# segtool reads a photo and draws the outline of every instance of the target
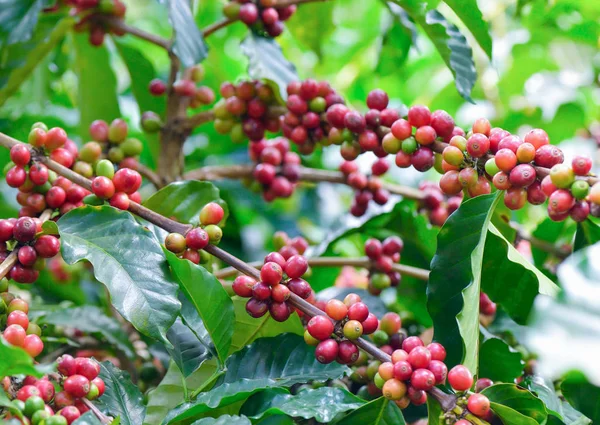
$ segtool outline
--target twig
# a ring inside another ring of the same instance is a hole
[[[518,239],[529,241],[532,247],[538,248],[542,251],[549,253],[561,259],[565,258],[571,254],[571,250],[569,248],[556,246],[556,245],[550,242],[537,238],[530,234],[522,228],[519,224],[514,222],[510,222],[510,226],[517,232]]]
[[[191,130],[198,126],[207,122],[215,120],[215,114],[211,111],[204,111],[206,112],[201,112],[194,115],[185,119],[182,125],[185,129]]]
[[[313,258],[307,258],[310,267],[340,267],[347,266],[367,268],[371,267],[372,263],[367,257],[351,258],[325,257],[317,257]],[[426,281],[429,277],[429,270],[422,269],[401,264],[394,264],[393,269],[394,271]],[[215,277],[221,279],[233,276],[238,273],[236,269],[232,267],[227,267],[214,273]],[[258,262],[247,263],[251,266],[258,269],[263,265],[263,262],[257,261]]]
[[[137,170],[142,176],[147,178],[157,189],[161,187],[162,183],[160,176],[150,169],[144,165],[143,164],[139,164],[137,168]]]
[[[170,51],[172,43],[168,40],[154,34],[147,32],[135,27],[129,25],[125,23],[122,19],[101,15],[99,15],[99,19],[100,19],[111,27],[120,31],[121,32],[128,33],[163,48],[168,51]]]
[[[182,177],[187,180],[209,180],[232,179],[242,179],[252,177],[254,166],[250,164],[246,165],[216,166],[209,166],[190,171]],[[299,175],[300,180],[306,182],[326,182],[343,184],[347,184],[345,175],[341,172],[301,167]],[[400,195],[408,199],[420,200],[424,198],[423,192],[417,189],[387,182],[383,182],[382,187],[393,194]]]
[[[274,7],[277,8],[281,8],[286,7],[292,5],[297,5],[314,2],[325,2],[330,0],[277,0],[277,1]]]
[[[112,419],[105,415],[89,400],[85,398],[81,398],[80,400],[89,408],[100,421],[102,424],[106,424],[107,425],[111,423]]]
[[[4,261],[0,265],[0,279],[3,279],[17,262],[18,258],[18,249],[14,249]],[[49,209],[45,209],[40,216],[42,223],[50,219],[52,214],[53,210]]]
[[[218,30],[227,26],[237,21],[238,20],[228,19],[224,19],[208,26],[202,30],[202,34],[205,38],[212,34]]]

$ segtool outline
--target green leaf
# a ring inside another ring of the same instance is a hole
[[[247,345],[253,343],[256,339],[268,337],[274,337],[286,332],[294,333],[301,336],[304,334],[304,328],[297,314],[293,314],[284,322],[275,321],[269,313],[260,318],[254,318],[248,315],[245,309],[245,306],[248,299],[234,296],[233,301],[236,321],[235,322],[230,354],[241,349]]]
[[[280,47],[274,39],[262,37],[257,35],[250,31],[240,46],[242,51],[248,58],[248,74],[250,78],[260,80],[265,79],[274,82],[279,88],[280,95],[284,99],[288,98],[286,88],[289,83],[300,79],[297,74],[295,66],[284,57]]]
[[[588,246],[593,245],[600,241],[600,226],[589,218],[584,221],[577,224],[577,229],[575,239],[573,252],[578,251],[583,248]]]
[[[272,389],[263,391],[254,395],[247,400],[239,412],[253,419],[260,419],[266,416],[281,414],[308,419],[312,418],[321,423],[328,423],[340,413],[360,408],[365,403],[362,399],[343,389],[334,387],[323,387],[316,389],[310,389],[302,391],[296,395],[291,395],[288,391],[280,389]]]
[[[338,425],[362,425],[366,424],[373,425],[402,425],[406,423],[399,407],[395,403],[381,397],[366,404],[335,423]]]
[[[0,407],[8,411],[12,415],[20,419],[23,419],[23,414],[19,408],[17,400],[13,400],[9,399],[6,393],[3,388],[0,388]]]
[[[570,244],[573,238],[573,234],[578,226],[573,221],[567,220],[560,222],[553,221],[549,218],[546,218],[538,225],[532,233],[533,237],[539,240],[547,242],[554,246],[558,246],[566,244]],[[532,244],[531,249],[535,265],[541,269],[549,267],[545,264],[549,261],[551,265],[557,261],[555,257],[546,250],[538,248],[536,244]]]
[[[185,0],[159,0],[162,4],[166,4],[168,10],[169,20],[175,34],[175,39],[173,47],[174,52],[179,58],[183,66],[187,68],[203,61],[208,56],[208,47],[201,32],[198,28],[194,20],[189,1]]]
[[[167,217],[175,217],[179,222],[195,225],[199,224],[199,213],[203,206],[211,202],[215,202],[222,206],[225,212],[224,220],[226,220],[228,213],[228,209],[227,205],[220,197],[219,189],[209,182],[195,181],[184,181],[172,183],[155,193],[144,202],[144,206]]]
[[[69,265],[82,260],[88,260],[94,267],[94,276],[107,287],[111,295],[111,301],[119,313],[141,332],[149,336],[166,341],[166,333],[176,318],[181,306],[177,298],[177,285],[172,281],[166,259],[161,247],[151,232],[138,223],[131,214],[107,206],[99,207],[86,206],[72,210],[58,221],[61,238],[62,256]]]
[[[92,411],[88,411],[82,415],[76,420],[71,424],[75,425],[102,425],[102,423]],[[110,425],[116,425],[117,420],[116,420]]]
[[[33,365],[33,360],[29,354],[19,347],[12,346],[2,338],[0,336],[0,360],[0,378],[21,374],[26,375],[31,375],[37,377],[41,377],[45,372],[42,367]]]
[[[482,393],[490,399],[491,408],[496,415],[500,418],[505,425],[532,425],[544,423],[547,417],[547,412],[543,402],[529,391],[514,384],[496,384],[483,390]]]
[[[590,383],[581,372],[572,372],[566,376],[564,380],[561,384],[561,390],[564,397],[578,410],[590,419],[594,423],[600,423],[600,405],[597,400],[600,400],[600,388]]]
[[[182,423],[212,409],[238,402],[259,391],[268,388],[285,387],[314,380],[320,381],[339,378],[350,370],[345,366],[335,363],[324,365],[318,362],[314,356],[314,347],[308,346],[300,336],[293,334],[284,334],[279,336],[270,338],[262,338],[230,356],[227,360],[225,373],[210,391],[202,393],[192,402],[183,404],[171,411],[167,417],[166,423]]]
[[[585,371],[590,382],[595,385],[600,385],[600,370],[596,365],[596,359],[588,353],[600,350],[600,303],[599,299],[600,275],[600,242],[572,255],[559,266],[557,274],[563,290],[559,299],[555,300],[539,296],[535,304],[535,309],[525,341],[528,348],[539,355],[536,369],[541,375],[556,379],[573,369]]]
[[[172,360],[176,363],[182,373],[186,377],[193,373],[204,361],[212,357],[211,348],[214,349],[210,340],[206,341],[201,340],[196,334],[197,330],[208,335],[206,330],[203,325],[201,329],[193,329],[184,324],[179,317],[167,333],[167,337],[173,346],[167,348]]]
[[[486,241],[483,258],[482,283],[482,290],[488,294],[492,300],[503,307],[513,320],[520,324],[525,324],[533,306],[533,302],[538,294],[548,295],[553,297],[557,295],[560,289],[545,275],[520,254],[513,245],[508,242],[492,223],[489,227],[488,237]],[[510,285],[505,284],[510,281]]]
[[[121,40],[114,38],[115,44],[128,70],[131,77],[131,90],[139,108],[140,114],[147,111],[153,111],[162,116],[163,116],[166,108],[166,103],[164,97],[158,97],[154,96],[149,92],[148,87],[150,81],[158,76],[158,75],[153,65],[141,51]],[[149,166],[157,165],[160,154],[160,144],[158,134],[144,133],[143,141],[145,145],[144,150],[141,155],[142,159],[146,159]]]
[[[35,68],[42,60],[63,38],[67,32],[71,29],[75,22],[74,18],[58,14],[50,14],[40,17],[38,24],[30,40],[20,43],[14,44],[5,48],[0,59],[0,106],[4,104],[6,100],[15,94],[23,82],[28,78]]]
[[[490,60],[492,59],[492,39],[489,30],[488,23],[484,20],[476,0],[443,0],[457,15],[461,19],[463,23],[469,30],[478,43],[487,55]]]
[[[236,416],[224,415],[217,418],[204,418],[194,422],[192,425],[251,425],[250,421],[247,417],[243,416]]]
[[[591,421],[580,412],[576,410],[566,401],[556,393],[553,382],[538,375],[535,375],[523,381],[527,384],[528,389],[536,394],[544,403],[549,414],[549,423],[576,425],[588,425]]]
[[[88,33],[74,34],[75,59],[74,70],[77,75],[78,87],[78,108],[80,112],[79,129],[80,136],[84,139],[88,138],[90,124],[95,120],[101,119],[110,123],[113,119],[121,117],[118,99],[117,79],[110,63],[109,53],[106,44],[99,46],[90,45]]]
[[[204,268],[184,259],[180,259],[174,254],[165,249],[165,253],[170,266],[179,283],[181,289],[188,299],[195,307],[206,329],[210,335],[220,360],[224,361],[227,356],[231,343],[235,318],[233,304],[230,298],[220,282]]]
[[[40,235],[55,235],[55,236],[59,235],[58,227],[56,223],[57,222],[55,222],[51,220],[47,220],[49,221],[45,221],[42,225],[42,231]]]
[[[335,29],[336,27],[333,20],[335,7],[335,2],[318,2],[314,3],[307,3],[298,8],[293,19],[286,21],[286,28],[293,34],[295,39],[301,44],[306,46],[316,53],[320,58],[323,54],[322,49],[324,42]]]
[[[381,44],[381,48],[378,54],[378,61],[376,71],[383,76],[387,76],[397,72],[398,68],[404,64],[408,58],[411,46],[416,40],[417,33],[415,24],[404,10],[396,4],[387,1],[387,4],[392,16],[392,21],[383,33],[383,38]]]
[[[447,351],[446,363],[450,368],[460,363],[465,364],[475,375],[477,371],[479,344],[479,300],[483,255],[487,232],[494,209],[500,199],[502,191],[495,194],[479,196],[466,201],[448,219],[440,231],[438,237],[438,249],[432,261],[428,289],[428,310],[433,320],[436,340],[444,345]]]
[[[99,400],[104,409],[114,417],[120,417],[120,422],[124,425],[138,425],[143,422],[144,417],[146,413],[146,408],[143,401],[143,396],[138,387],[132,383],[128,373],[117,368],[110,361],[105,361],[101,363],[100,379],[102,378],[106,386],[104,394]]]
[[[480,349],[479,356],[479,376],[488,378],[493,381],[512,382],[518,377],[522,375],[524,363],[522,360],[522,355],[517,351],[513,349],[501,339],[494,336],[488,333],[484,333],[485,337]]]
[[[471,102],[471,92],[477,78],[477,75],[473,59],[472,50],[465,37],[456,26],[448,22],[445,17],[436,10],[427,10],[424,3],[419,0],[393,0],[405,9],[414,21],[421,26],[436,48],[444,61],[454,76],[456,88],[462,97]]]
[[[108,342],[124,352],[127,356],[131,358],[135,357],[135,351],[133,346],[129,340],[127,333],[123,330],[121,325],[115,318],[107,316],[100,308],[89,305],[84,306],[69,308],[62,308],[44,315],[39,320],[39,322],[59,326],[76,326],[77,329],[87,333],[99,334]]]
[[[444,425],[445,423],[443,413],[441,406],[437,400],[432,397],[428,397],[427,400],[428,425]]]
[[[38,21],[38,17],[44,8],[50,5],[51,0],[0,0],[0,47],[17,43],[27,42],[31,37]]]

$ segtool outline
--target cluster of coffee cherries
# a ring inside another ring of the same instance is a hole
[[[143,149],[143,144],[139,139],[127,136],[129,131],[127,123],[123,119],[117,118],[109,124],[102,120],[93,121],[90,126],[89,130],[92,141],[83,145],[79,153],[79,161],[75,163],[73,170],[88,178],[92,176],[94,171],[93,167],[99,160],[107,158],[121,168],[126,168],[137,169],[139,163],[138,158]]]
[[[184,73],[184,78],[176,81],[173,85],[173,90],[175,94],[182,97],[189,98],[189,107],[196,108],[213,103],[215,99],[215,93],[209,86],[196,86],[200,82],[205,78],[205,72],[204,68],[200,63],[187,69]],[[163,96],[167,88],[166,83],[160,79],[153,79],[149,84],[149,92],[154,96]]]
[[[329,139],[329,134],[331,127],[327,122],[325,111],[334,104],[344,104],[344,99],[325,81],[316,81],[311,78],[301,82],[293,82],[287,85],[288,98],[286,104],[288,112],[283,117],[282,129],[283,135],[289,139],[298,146],[300,153],[309,154],[313,152],[317,143],[329,145],[335,141],[341,143],[341,136],[336,134],[340,131],[335,130],[336,136]],[[343,136],[352,137],[348,133]]]
[[[27,420],[26,424],[39,425],[70,425],[89,409],[82,399],[95,400],[103,395],[105,390],[105,382],[99,377],[100,365],[94,359],[83,357],[75,358],[67,354],[62,356],[58,360],[58,373],[38,379],[29,375],[19,383],[20,387],[16,393],[16,397],[12,404],[17,406]],[[8,394],[13,383],[9,378],[5,378],[4,384]],[[56,391],[55,384],[59,387],[60,391]]]
[[[284,29],[284,21],[286,21],[296,12],[296,5],[290,5],[283,7],[277,7],[277,0],[234,0],[226,4],[223,9],[224,15],[228,18],[234,20],[238,19],[255,31],[261,34],[266,34],[272,37],[276,37],[282,34]]]
[[[179,233],[169,233],[165,239],[165,247],[170,251],[176,254],[180,257],[188,260],[196,264],[202,263],[206,263],[210,258],[209,254],[203,250],[208,244],[217,245],[220,241],[223,235],[222,229],[219,225],[224,217],[224,210],[219,204],[212,202],[205,205],[201,210],[199,216],[200,226],[190,230],[185,236]]]
[[[463,193],[462,191],[452,196],[447,196],[441,189],[437,183],[429,181],[422,181],[419,185],[419,190],[421,190],[423,194],[423,199],[419,201],[419,210],[427,215],[431,224],[442,227],[449,215],[459,208],[463,198]]]
[[[16,298],[14,294],[8,292],[8,281],[2,280],[0,284],[0,315],[0,323],[4,329],[1,336],[10,344],[21,348],[27,352],[32,358],[36,357],[43,351],[44,345],[41,339],[41,329],[37,324],[30,322],[28,315],[29,307],[28,303],[24,300],[20,298]]]
[[[359,357],[359,350],[354,341],[364,335],[370,335],[378,329],[379,321],[357,294],[351,293],[346,296],[343,301],[335,299],[329,300],[324,307],[325,315],[315,315],[308,322],[304,337],[308,345],[316,345],[315,356],[318,361],[325,364],[336,361],[342,364],[353,364]]]
[[[81,17],[73,29],[78,32],[89,31],[89,39],[91,45],[98,46],[102,45],[106,34],[111,33],[118,36],[124,35],[123,32],[107,24],[103,21],[102,17],[108,17],[120,19],[124,18],[126,10],[126,6],[122,0],[64,0],[57,1],[55,6],[45,9],[44,12],[54,12],[60,9],[61,6],[71,7],[72,13]]]
[[[369,93],[367,99],[367,105],[370,109],[364,115],[356,111],[352,111],[345,105],[338,103],[328,107],[325,117],[331,128],[328,135],[329,143],[341,144],[340,153],[345,160],[351,161],[357,158],[361,153],[372,152],[377,156],[382,158],[393,152],[385,147],[389,143],[384,143],[385,134],[389,131],[389,127],[399,119],[399,112],[395,109],[388,107],[389,100],[388,96],[384,91],[377,89]]]
[[[555,221],[561,221],[569,217],[578,222],[586,219],[590,213],[594,213],[591,203],[600,205],[600,183],[591,188],[587,180],[592,166],[591,159],[577,155],[570,165],[564,163],[564,155],[558,147],[550,145],[547,133],[541,129],[534,129],[528,132],[523,139],[499,128],[492,128],[487,119],[477,119],[467,137],[460,135],[452,137],[442,153],[442,167],[444,174],[440,181],[440,187],[447,195],[454,195],[466,189],[471,197],[491,192],[490,181],[496,189],[505,191],[504,204],[513,211],[524,207],[527,202],[537,206],[548,200],[548,216]],[[549,174],[543,169],[550,169]],[[599,215],[600,208],[596,208]]]
[[[474,382],[473,377],[469,369],[462,365],[457,365],[448,372],[448,381],[451,387],[457,392],[464,392],[464,397],[460,397],[457,404],[465,404],[469,411],[476,416],[484,419],[489,422],[493,421],[494,417],[490,407],[490,402],[488,398],[479,392],[493,384],[491,380],[487,378],[479,378],[475,384],[475,393],[469,392],[472,387]],[[467,425],[471,423],[465,419],[459,419],[454,425]]]
[[[281,137],[269,140],[262,139],[250,143],[249,148],[250,158],[257,162],[253,172],[253,177],[261,186],[264,199],[269,202],[279,198],[288,198],[293,194],[296,184],[300,176],[300,158],[298,154],[290,151],[290,145],[288,139]]]
[[[389,170],[389,165],[385,159],[381,158],[373,163],[371,167],[371,177],[360,172],[356,163],[352,161],[345,161],[340,165],[339,170],[344,174],[347,184],[355,190],[355,195],[351,206],[350,213],[357,217],[363,216],[366,212],[371,201],[379,205],[384,205],[388,202],[390,194],[387,190],[383,188],[383,182],[379,177]]]
[[[282,112],[272,88],[267,84],[257,81],[242,81],[237,84],[226,82],[221,85],[220,92],[222,97],[213,108],[215,116],[214,126],[216,131],[222,134],[229,134],[233,142],[240,143],[247,139],[254,141],[259,141],[264,138],[265,130],[276,134],[280,129],[280,116]]]
[[[91,187],[92,191],[96,198],[87,200],[88,204],[102,204],[104,200],[108,200],[111,206],[123,210],[128,210],[131,201],[141,203],[141,195],[136,191],[140,188],[142,181],[142,177],[137,171],[127,168],[122,168],[115,172],[113,164],[107,160],[103,160],[98,162],[96,169],[97,176],[92,180]]]
[[[401,280],[401,274],[393,270],[393,263],[399,263],[404,244],[401,238],[397,236],[390,236],[382,242],[375,238],[368,239],[365,243],[365,252],[371,263],[369,270],[369,279],[368,290],[371,294],[378,295],[383,290],[389,287],[397,287]]]
[[[260,271],[260,280],[258,281],[251,277],[243,275],[237,277],[233,282],[232,289],[240,297],[250,298],[246,304],[246,310],[249,315],[255,318],[263,317],[268,311],[274,320],[282,322],[288,319],[294,310],[288,301],[292,292],[303,299],[310,299],[313,293],[311,286],[301,277],[308,271],[308,262],[302,255],[298,254],[286,258],[278,252],[271,252],[264,259],[264,263]]]
[[[308,242],[305,238],[298,236],[291,238],[289,236],[286,232],[282,231],[276,231],[273,236],[273,244],[275,249],[286,260],[293,256],[298,255],[304,255],[309,246]]]
[[[57,255],[60,250],[60,241],[56,236],[50,235],[38,235],[42,230],[42,223],[40,219],[35,217],[24,217],[4,219],[0,220],[0,242],[2,250],[0,250],[0,261],[4,261],[13,251],[17,254],[17,260],[8,273],[8,277],[18,283],[32,283],[36,281],[39,275],[39,270],[44,264],[43,259],[51,258]]]

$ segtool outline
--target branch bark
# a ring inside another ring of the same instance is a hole
[[[118,30],[121,32],[127,33],[149,42],[163,48],[168,51],[170,51],[172,43],[168,40],[154,34],[147,32],[135,27],[129,25],[124,22],[123,19],[101,15],[100,14],[98,19],[100,19],[111,27]]]

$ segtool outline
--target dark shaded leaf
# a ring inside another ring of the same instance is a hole
[[[361,425],[365,424],[374,425],[402,425],[406,423],[399,407],[395,403],[381,397],[364,405],[340,420],[335,424],[342,425]]]
[[[38,18],[43,9],[52,3],[50,0],[0,0],[0,47],[17,43],[21,43],[30,40],[38,21]]]
[[[102,406],[111,416],[120,418],[120,423],[124,425],[138,425],[143,422],[146,412],[146,408],[143,401],[143,396],[138,387],[132,383],[128,373],[120,370],[108,361],[101,362],[101,369],[100,376],[106,384],[105,392],[99,400]]]
[[[66,309],[62,308],[44,315],[39,320],[40,322],[59,326],[76,326],[77,329],[86,332],[100,334],[105,340],[125,353],[128,357],[133,358],[135,355],[135,351],[129,339],[127,334],[122,328],[120,323],[115,319],[106,315],[100,308],[94,306],[86,305],[87,306],[75,307]]]
[[[177,285],[172,281],[165,256],[161,247],[152,234],[137,222],[131,214],[107,206],[99,207],[84,206],[73,210],[61,218],[58,222],[60,232],[63,258],[69,265],[85,259],[93,264],[95,277],[107,287],[111,295],[111,301],[117,310],[141,332],[152,337],[166,341],[166,333],[176,318],[181,306],[177,298]]]
[[[197,421],[191,425],[251,425],[250,421],[247,417],[243,416],[236,416],[224,415],[217,418],[204,418]]]
[[[492,59],[492,39],[489,30],[488,23],[484,20],[476,0],[443,0],[457,15],[475,38],[490,60]]]
[[[284,99],[288,98],[286,88],[290,82],[299,80],[295,66],[284,57],[280,47],[274,39],[262,37],[250,32],[244,40],[241,45],[242,52],[248,57],[248,73],[251,78],[260,80],[265,79],[274,82],[279,88],[280,95]]]
[[[521,354],[512,348],[502,340],[485,331],[485,336],[479,352],[479,376],[488,378],[493,381],[512,382],[518,377],[522,375],[524,363]]]
[[[349,371],[348,367],[335,363],[324,365],[319,363],[314,356],[314,347],[308,346],[300,336],[293,334],[285,334],[275,337],[258,339],[253,344],[235,353],[227,359],[225,374],[221,377],[210,391],[202,393],[192,402],[183,404],[171,411],[167,417],[166,423],[180,423],[210,410],[240,401],[257,392],[267,388],[288,387],[294,384],[314,380],[321,381],[338,378]]]
[[[208,56],[208,47],[201,32],[198,28],[194,20],[189,1],[185,0],[158,0],[163,4],[165,4],[168,10],[169,20],[174,31],[175,35],[175,39],[173,49],[175,53],[179,58],[183,66],[187,68],[203,61]]]
[[[561,384],[561,390],[565,398],[572,404],[574,408],[578,410],[590,419],[594,423],[600,422],[600,405],[597,400],[600,400],[600,388],[590,383],[582,373],[578,372],[572,372],[567,375]]]
[[[292,395],[284,389],[272,389],[263,391],[252,396],[245,402],[240,412],[253,419],[258,419],[268,416],[281,414],[308,419],[313,418],[320,423],[328,423],[340,413],[359,408],[366,402],[344,389],[332,387],[322,387],[317,389],[310,389],[302,391],[296,395]]]
[[[199,224],[199,213],[203,206],[211,202],[215,202],[222,206],[225,212],[224,221],[226,220],[228,212],[227,204],[220,197],[219,189],[209,182],[195,181],[183,181],[169,184],[154,194],[144,202],[144,206],[167,217],[175,217],[178,221],[195,225]]]
[[[577,224],[577,228],[574,245],[573,252],[578,251],[588,246],[593,245],[600,242],[600,226],[594,221],[590,218],[582,222]]]
[[[192,373],[208,358],[213,357],[208,344],[212,345],[205,328],[202,326],[201,332],[203,331],[208,339],[207,341],[202,341],[195,333],[196,329],[193,330],[185,324],[184,324],[179,317],[167,333],[167,338],[171,343],[173,347],[166,347],[173,360],[177,365],[185,377],[189,376]]]
[[[204,268],[184,259],[180,259],[174,254],[165,249],[165,253],[170,266],[180,285],[180,288],[189,301],[193,304],[212,340],[219,358],[223,362],[228,354],[231,343],[235,318],[233,304],[230,298],[220,282]]]
[[[547,412],[543,402],[529,391],[512,384],[496,384],[483,390],[482,393],[489,398],[493,412],[499,417],[505,425],[532,425],[544,423],[547,417]]]
[[[415,42],[417,34],[415,25],[406,12],[396,4],[388,2],[388,6],[392,15],[392,21],[388,27],[384,31],[381,44],[381,48],[378,55],[377,72],[384,76],[390,75],[396,72],[400,66],[402,66],[408,57],[412,45]]]

